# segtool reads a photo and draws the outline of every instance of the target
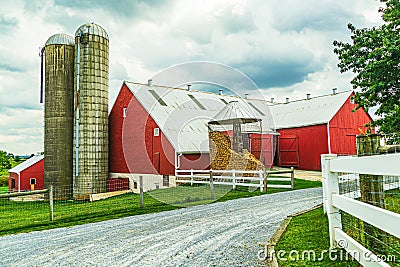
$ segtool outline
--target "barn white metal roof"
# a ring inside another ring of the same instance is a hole
[[[264,105],[263,116],[250,106],[247,100],[236,96],[222,95],[206,92],[167,87],[154,85],[150,86],[138,83],[125,82],[134,95],[152,117],[173,146],[177,152],[188,153],[197,153],[201,152],[205,153],[209,153],[208,140],[208,129],[207,125],[215,116],[222,109],[231,101],[237,101],[242,105],[246,107],[248,111],[255,118],[262,118],[263,132],[273,132],[273,124],[272,117],[266,105]]]
[[[19,173],[26,169],[35,164],[41,160],[44,159],[44,155],[35,155],[21,163],[13,168],[7,171],[10,173]]]
[[[275,129],[298,127],[322,124],[330,121],[351,94],[351,91],[338,93],[334,95],[330,95],[312,98],[308,100],[302,100],[290,102],[286,104],[273,104],[263,99],[246,99],[235,96],[214,94],[214,93],[161,86],[144,84],[131,82],[124,82],[149,114],[150,114],[177,152],[190,153],[209,153],[208,140],[208,130],[207,126],[208,122],[215,119],[215,117],[229,102],[234,101],[246,109],[246,116],[255,118],[262,119],[262,129],[263,133],[276,133]]]
[[[275,104],[271,107],[276,129],[291,128],[323,124],[328,123],[339,110],[352,93],[352,91],[346,91],[344,92],[340,92],[334,95],[333,94],[311,98],[310,99],[300,100],[282,104]]]

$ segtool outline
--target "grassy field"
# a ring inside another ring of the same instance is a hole
[[[8,186],[1,186],[0,189],[0,194],[8,193]]]
[[[118,218],[135,215],[158,212],[196,205],[254,196],[260,195],[265,193],[258,190],[252,192],[247,188],[243,187],[239,187],[234,191],[222,186],[215,186],[215,200],[210,199],[210,191],[208,186],[178,186],[180,187],[155,190],[145,193],[144,197],[145,207],[140,209],[139,202],[139,195],[130,193],[95,202],[69,201],[56,201],[54,207],[54,213],[55,221],[50,222],[49,217],[49,206],[47,202],[42,201],[24,202],[10,201],[7,199],[0,199],[0,235],[63,227]],[[299,189],[322,186],[320,182],[307,181],[295,179],[295,188]],[[274,193],[284,191],[284,189],[268,189],[268,193]]]
[[[327,217],[323,213],[322,207],[317,209],[293,218],[281,239],[275,248],[275,251],[283,250],[287,253],[282,257],[287,259],[285,260],[278,260],[279,266],[359,266],[359,264],[351,259],[346,260],[346,255],[343,250],[331,255],[333,259],[334,256],[338,257],[336,261],[331,260],[328,253],[325,253],[323,259],[318,260],[322,254],[323,251],[327,251],[329,248],[329,234]],[[309,251],[311,250],[315,251],[316,256],[314,261],[312,256],[309,261],[308,259],[307,253],[303,260],[302,253],[305,251]],[[299,253],[299,260],[294,252],[292,255],[293,261],[289,256],[289,254],[293,249]]]

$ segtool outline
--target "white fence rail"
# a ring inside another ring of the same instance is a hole
[[[395,213],[354,199],[348,196],[339,194],[339,173],[371,174],[375,175],[400,176],[400,154],[389,154],[363,157],[346,157],[340,158],[335,155],[321,155],[324,201],[324,207],[328,215],[329,224],[330,244],[331,248],[334,248],[341,244],[347,244],[344,248],[352,255],[360,255],[354,259],[360,262],[364,266],[390,266],[378,257],[348,235],[342,229],[342,224],[340,210],[345,212],[392,235],[397,238],[400,238],[400,214]]]
[[[180,183],[201,184],[210,184],[210,177],[212,177],[213,184],[226,185],[230,185],[235,190],[237,186],[254,187],[260,188],[260,191],[266,190],[266,188],[281,188],[294,189],[294,169],[286,171],[265,171],[261,170],[257,171],[237,170],[175,170],[176,182]],[[285,174],[290,173],[291,177],[280,177],[268,176],[271,174],[275,175],[278,174]],[[270,181],[282,182],[282,184],[268,183]]]

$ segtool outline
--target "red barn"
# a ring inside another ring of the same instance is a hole
[[[32,190],[37,190],[44,189],[44,155],[37,155],[33,156],[20,164],[9,170],[9,178],[8,182],[9,186],[9,192]]]
[[[208,169],[210,164],[208,133],[207,123],[225,106],[232,101],[240,101],[252,111],[255,117],[262,119],[263,139],[262,143],[258,134],[252,134],[248,136],[250,151],[260,156],[261,152],[261,144],[265,146],[264,153],[273,152],[271,134],[276,133],[271,130],[272,117],[266,102],[253,103],[249,100],[238,97],[155,85],[124,82],[109,116],[110,142],[110,155],[109,168],[111,177],[116,178],[133,177],[126,174],[147,174],[146,180],[156,176],[163,176],[167,180],[169,175],[175,175],[175,169]],[[272,161],[272,157],[263,157],[263,161]]]
[[[360,130],[366,132],[365,124],[371,122],[372,120],[368,113],[361,108],[354,112],[353,111],[357,105],[351,97],[355,94],[351,91],[337,93],[334,90],[333,94],[281,104],[276,104],[270,107],[274,117],[276,129],[280,133],[276,158],[276,164],[280,166],[294,166],[306,170],[320,170],[320,155],[330,153],[341,155],[351,155],[356,154],[356,135],[361,134]]]

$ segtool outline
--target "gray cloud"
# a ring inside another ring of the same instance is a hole
[[[255,24],[254,19],[250,11],[246,9],[242,14],[234,13],[232,9],[226,9],[221,15],[217,17],[217,18],[221,24],[223,31],[228,34],[232,34],[244,32],[244,33],[248,32],[249,33],[253,31],[257,28]]]
[[[0,63],[0,70],[2,70],[12,72],[22,72],[23,70],[23,69],[17,66],[6,64],[8,63]]]
[[[321,69],[323,67],[315,61],[314,63],[312,58],[308,58],[310,59],[307,61],[292,59],[279,60],[261,59],[255,60],[247,64],[237,66],[241,71],[245,73],[261,88],[282,87],[286,87],[304,81],[309,74]]]
[[[217,1],[209,0],[203,1],[167,0],[151,1],[129,0],[114,1],[104,0],[21,0],[17,1],[4,1],[0,7],[0,31],[1,35],[0,52],[0,125],[0,147],[15,153],[32,153],[42,149],[43,106],[39,104],[39,75],[40,61],[37,56],[39,47],[54,33],[64,32],[72,35],[81,24],[91,22],[99,23],[108,32],[110,39],[110,108],[124,79],[143,82],[163,69],[175,64],[199,60],[217,62],[236,67],[268,93],[268,98],[283,95],[293,98],[293,94],[305,95],[305,89],[316,95],[331,87],[350,87],[350,75],[343,77],[336,68],[337,58],[332,52],[332,41],[348,38],[347,23],[352,21],[359,27],[368,27],[373,24],[364,17],[375,13],[380,1],[351,0],[345,1],[323,0],[255,0],[249,1],[233,0]],[[215,67],[187,66],[174,76],[192,75],[194,79],[213,79],[228,88],[238,90],[249,89],[248,85],[236,80],[239,75],[229,75]],[[206,85],[198,87],[217,92],[218,87]],[[175,77],[168,75],[166,79]]]
[[[162,0],[151,0],[147,1],[139,0],[121,0],[117,1],[101,0],[88,0],[84,1],[80,0],[55,0],[55,5],[57,6],[66,7],[77,10],[82,10],[86,11],[96,9],[100,9],[105,11],[110,14],[115,16],[115,20],[119,17],[127,17],[133,19],[150,17],[157,14],[152,14],[152,12],[167,5],[170,1]]]
[[[0,32],[6,32],[11,30],[17,27],[18,27],[18,22],[16,18],[14,17],[8,17],[3,14],[0,14]]]
[[[358,22],[362,20],[359,14],[353,13],[355,12],[348,7],[352,7],[350,2],[346,7],[335,1],[324,0],[316,1],[306,0],[302,1],[286,0],[277,5],[274,6],[273,15],[273,27],[280,31],[294,31],[299,32],[306,29],[310,29],[319,31],[346,30],[346,26],[349,22],[349,18],[354,22]]]

